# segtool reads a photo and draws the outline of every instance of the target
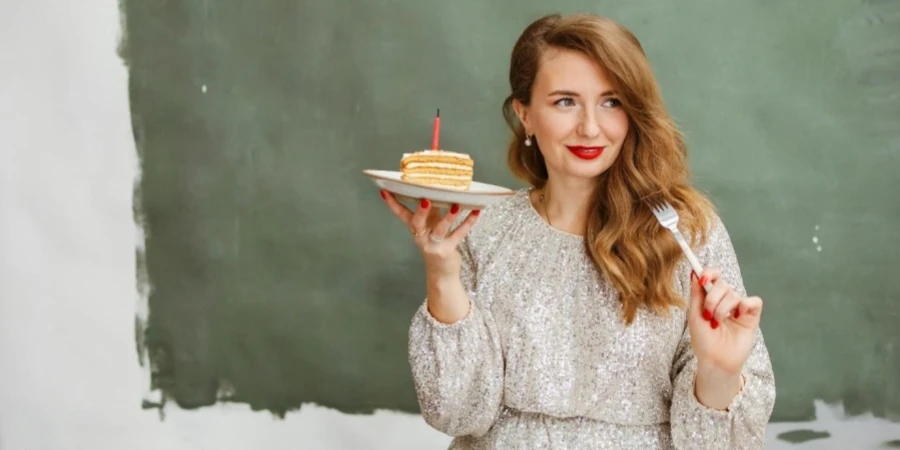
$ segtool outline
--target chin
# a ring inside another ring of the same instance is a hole
[[[608,171],[610,166],[607,164],[592,164],[590,165],[581,163],[579,167],[568,167],[565,173],[568,176],[573,178],[588,179],[593,179],[598,177],[607,171]]]

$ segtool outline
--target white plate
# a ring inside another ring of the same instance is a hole
[[[426,198],[437,206],[446,208],[453,204],[457,204],[463,209],[481,209],[489,205],[497,203],[509,196],[514,194],[513,190],[499,186],[477,182],[473,181],[468,191],[456,191],[451,189],[421,185],[401,180],[401,172],[367,169],[362,172],[372,179],[377,186],[394,194],[399,200],[416,201],[422,198]]]

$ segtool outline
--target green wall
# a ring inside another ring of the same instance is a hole
[[[143,176],[137,191],[136,213],[147,229],[146,250],[137,255],[151,285],[149,323],[138,325],[152,359],[153,383],[184,408],[198,407],[226,399],[281,413],[310,401],[353,413],[382,408],[417,411],[406,355],[408,322],[425,295],[420,258],[405,228],[388,213],[371,182],[359,173],[364,168],[395,169],[401,153],[429,145],[434,108],[441,108],[443,147],[473,154],[478,180],[518,187],[503,165],[507,131],[501,117],[509,52],[522,27],[544,13],[585,11],[610,16],[634,30],[649,53],[670,110],[687,135],[695,181],[713,197],[732,234],[749,289],[767,300],[763,324],[777,377],[778,399],[773,421],[810,419],[815,398],[843,402],[850,413],[900,414],[900,232],[900,169],[900,2],[832,0],[715,2],[696,0],[643,2],[562,0],[550,11],[545,1],[245,1],[231,0],[182,2],[122,0],[126,31],[120,51],[130,69],[131,109]]]

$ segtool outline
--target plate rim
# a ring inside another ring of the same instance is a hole
[[[482,196],[509,196],[515,194],[515,190],[502,186],[478,182],[481,184],[485,184],[507,190],[504,192],[479,192],[463,191],[434,186],[428,186],[414,183],[398,179],[389,178],[373,173],[374,171],[400,173],[399,171],[395,171],[379,169],[364,169],[362,171],[364,175],[374,178],[386,181],[404,184],[405,185],[416,188],[434,190],[452,194],[460,194]]]

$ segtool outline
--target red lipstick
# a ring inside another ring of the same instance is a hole
[[[592,160],[598,157],[603,153],[604,147],[571,146],[566,146],[569,151],[577,157],[584,160]]]

